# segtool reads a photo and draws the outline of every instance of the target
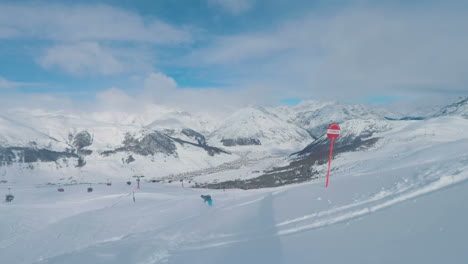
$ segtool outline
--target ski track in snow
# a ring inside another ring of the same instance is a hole
[[[326,215],[330,215],[342,211],[356,207],[364,206],[363,208],[355,210],[330,218],[315,221],[310,224],[300,226],[279,231],[277,235],[288,235],[310,229],[319,228],[329,225],[335,224],[361,217],[367,214],[375,212],[405,201],[448,187],[454,184],[462,182],[468,179],[468,173],[462,174],[464,175],[445,176],[434,182],[422,188],[414,190],[410,192],[402,194],[392,199],[387,200],[383,199],[371,199],[356,204],[352,204],[341,208],[302,217],[286,221],[277,225],[279,226],[283,226],[307,220],[313,218],[317,218]],[[368,203],[376,202],[382,201],[372,206],[365,206]],[[394,196],[393,195],[385,195],[387,196]]]
[[[395,205],[441,189],[447,188],[455,184],[468,180],[468,173],[466,173],[468,166],[457,170],[455,175],[442,176],[442,177],[421,187],[417,184],[392,191],[383,191],[366,200],[361,201],[340,207],[327,210],[284,221],[275,225],[281,229],[274,235],[279,236],[293,235],[293,234],[341,223],[362,217],[369,214],[382,210]],[[227,237],[232,237],[233,239],[219,242],[207,241],[202,245],[182,248],[185,250],[198,250],[211,248],[224,247],[232,244],[241,243],[254,239],[259,239],[263,237],[262,235],[256,236],[252,236],[247,239],[235,239],[240,234],[231,234]],[[265,196],[224,209],[231,209],[248,205],[258,202],[266,198]]]

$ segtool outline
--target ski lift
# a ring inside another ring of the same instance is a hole
[[[130,186],[131,185],[131,181],[127,181],[126,184]]]
[[[107,186],[111,186],[113,184],[108,180],[106,184]]]
[[[91,185],[90,183],[90,187],[87,188],[87,192],[89,193],[93,192],[93,187],[92,189]]]
[[[11,194],[10,188],[8,188],[9,192],[10,193],[6,195],[5,200],[7,202],[12,202],[13,198],[14,200],[14,195]]]
[[[64,188],[60,186],[59,185],[58,192],[64,192]]]

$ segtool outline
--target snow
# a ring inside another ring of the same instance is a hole
[[[253,149],[269,149],[273,152],[282,150],[293,151],[305,147],[306,144],[312,141],[312,139],[306,130],[288,122],[269,112],[267,109],[258,107],[247,107],[237,111],[230,116],[210,135],[209,140],[210,144],[219,145],[222,139],[229,139],[246,138],[259,139],[262,146],[254,146]],[[240,148],[251,150],[253,148],[248,146]],[[234,149],[239,150],[236,146]]]
[[[132,112],[119,112],[113,111],[95,112],[90,115],[92,119],[104,122],[116,124],[122,124],[141,127],[151,127],[155,125],[158,127],[162,125],[166,128],[167,125],[174,125],[175,123],[182,128],[188,127],[201,132],[211,132],[218,123],[219,118],[215,115],[211,115],[204,113],[190,113],[180,109],[161,105],[147,104],[143,110]]]
[[[445,140],[434,136],[440,128],[431,126],[432,118],[421,123],[414,121],[389,121],[361,105],[347,105],[331,102],[306,101],[292,107],[247,107],[239,110],[226,118],[220,118],[221,114],[191,113],[176,108],[156,105],[151,105],[125,113],[116,112],[68,113],[62,111],[24,110],[12,110],[0,115],[0,147],[24,147],[62,152],[75,148],[72,144],[74,135],[86,130],[92,137],[93,141],[91,146],[85,148],[93,153],[85,157],[86,164],[84,168],[76,168],[77,157],[46,164],[39,162],[24,164],[17,163],[7,167],[0,167],[0,179],[20,183],[29,179],[35,183],[48,182],[66,182],[84,180],[91,182],[102,182],[109,178],[122,180],[136,174],[144,174],[153,178],[162,178],[169,175],[182,174],[188,175],[195,172],[210,171],[200,181],[220,181],[224,179],[251,178],[260,175],[255,172],[271,168],[274,162],[283,162],[282,158],[299,151],[314,141],[311,135],[317,138],[323,137],[326,126],[333,120],[339,122],[342,129],[342,135],[338,140],[351,139],[360,136],[365,138],[379,134],[383,139],[376,144],[391,144],[391,134],[402,129],[413,131],[415,138],[423,134],[432,140]],[[219,147],[232,153],[209,156],[205,150],[186,144],[176,143],[177,153],[174,157],[162,155],[142,156],[129,152],[122,152],[108,156],[99,155],[105,151],[114,150],[121,147],[126,134],[143,135],[157,130],[176,138],[198,144],[195,138],[186,136],[181,130],[186,128],[195,130],[205,136],[208,145]],[[224,138],[255,138],[260,140],[261,145],[225,147],[220,140]],[[466,105],[460,102],[444,107],[442,118],[448,115],[454,118],[464,117]],[[241,171],[238,166],[225,173],[212,173],[225,163],[248,163]],[[127,164],[123,161],[131,155],[137,160],[133,163]],[[387,140],[384,131],[391,131]],[[259,164],[254,168],[247,168],[253,164]],[[447,124],[449,127],[454,119],[450,119]],[[402,140],[415,140],[412,138],[406,138]],[[425,127],[417,127],[420,123]]]
[[[266,171],[282,164],[287,166],[287,159],[283,156],[264,156],[256,158],[250,155],[242,156],[246,154],[240,153],[239,154],[241,157],[232,167],[219,171],[212,173],[207,173],[204,175],[199,176],[195,178],[198,183],[208,183],[241,179],[243,180],[248,179],[255,178],[260,176]]]
[[[437,113],[433,116],[442,116],[447,115],[456,116],[460,116],[468,119],[468,97],[460,97],[458,101],[454,103],[444,107]]]
[[[383,120],[383,118],[362,105],[347,105],[336,103],[330,103],[328,104],[314,104],[315,107],[307,108],[300,105],[292,109],[296,112],[292,117],[291,122],[299,126],[304,128],[308,131],[316,138],[322,135],[325,127],[334,122],[341,123],[351,120],[368,121],[370,120],[375,121]]]
[[[127,120],[127,124],[112,123],[104,118],[100,120],[85,116],[68,114],[60,112],[46,112],[38,110],[32,111],[16,110],[10,112],[8,116],[0,116],[0,147],[29,147],[64,152],[67,148],[73,149],[69,135],[73,136],[82,131],[87,131],[92,135],[93,144],[85,149],[93,151],[91,155],[85,156],[86,164],[85,168],[75,168],[75,161],[71,159],[67,161],[59,160],[53,163],[38,162],[29,164],[23,164],[17,163],[7,167],[0,167],[0,179],[18,183],[29,181],[36,183],[47,182],[66,182],[75,181],[102,182],[109,178],[121,180],[136,174],[144,174],[148,177],[163,177],[171,174],[197,170],[203,168],[208,168],[238,159],[238,155],[220,154],[210,157],[205,150],[186,144],[175,143],[177,148],[177,157],[159,154],[148,157],[132,154],[136,161],[131,164],[123,164],[122,159],[127,159],[130,153],[118,153],[107,157],[100,155],[101,152],[121,147],[127,133],[139,136],[149,133],[151,128],[142,127],[140,123],[145,123],[150,117],[133,122]],[[177,114],[191,117],[186,113],[166,113],[161,118]],[[180,139],[196,143],[193,139],[181,135]],[[153,118],[151,124],[156,122]]]
[[[182,188],[178,185],[142,183],[142,189],[137,190],[134,185],[126,186],[124,181],[114,181],[112,186],[94,183],[94,193],[86,193],[87,185],[66,185],[64,194],[56,191],[57,186],[21,183],[0,184],[0,190],[6,192],[6,187],[13,186],[14,202],[0,204],[0,256],[2,263],[188,263],[460,263],[468,258],[466,247],[468,235],[468,205],[464,202],[468,197],[468,120],[458,116],[446,116],[422,121],[398,121],[387,130],[377,132],[372,136],[381,138],[376,146],[365,151],[344,153],[337,156],[333,162],[329,188],[325,190],[323,176],[319,181],[260,190],[215,190]],[[214,206],[208,207],[200,197],[201,193],[213,196]],[[269,164],[271,158],[246,166],[246,171]],[[234,171],[218,172],[217,179],[230,178]],[[48,178],[37,170],[37,177]],[[136,196],[136,203],[131,199],[134,191]],[[142,163],[134,168],[143,168]]]
[[[30,126],[25,125],[10,118],[2,115],[0,115],[0,131],[3,131],[0,135],[0,146],[9,147],[9,146],[22,147],[31,147],[31,146],[48,148],[52,150],[60,150],[64,149],[67,145],[60,142],[47,134],[41,132]]]

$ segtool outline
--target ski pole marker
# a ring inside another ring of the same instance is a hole
[[[331,140],[330,145],[330,150],[328,163],[328,167],[326,179],[326,188],[328,188],[329,179],[330,173],[331,162],[333,155],[333,148],[335,139],[336,139],[339,137],[341,130],[338,124],[334,123],[330,125],[329,126],[327,130],[327,137]]]

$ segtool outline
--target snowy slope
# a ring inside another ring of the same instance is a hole
[[[365,107],[361,105],[326,104],[322,107],[309,109],[303,107],[299,107],[295,117],[290,121],[295,124],[306,129],[313,137],[317,138],[321,136],[328,125],[334,122],[339,123],[343,123],[349,120],[383,120],[383,118]]]
[[[46,148],[53,150],[61,151],[68,147],[67,145],[53,137],[48,134],[42,132],[30,126],[15,120],[6,116],[0,115],[0,147],[23,147]]]
[[[435,118],[423,121],[409,121],[374,136],[383,138],[375,147],[364,152],[342,153],[334,159],[329,189],[323,187],[323,176],[319,182],[286,186],[278,188],[246,191],[193,189],[182,188],[178,185],[154,184],[143,183],[141,191],[127,186],[122,182],[114,182],[113,186],[95,185],[94,193],[86,193],[86,185],[65,186],[65,193],[58,193],[54,186],[11,185],[16,198],[12,204],[0,203],[0,215],[9,217],[0,217],[0,257],[6,263],[229,263],[463,263],[468,257],[465,247],[468,234],[466,227],[468,207],[463,201],[468,199],[468,120],[457,116]],[[198,196],[207,193],[212,195],[215,204],[211,209]],[[134,190],[136,202],[131,201]],[[8,186],[1,184],[2,191]]]
[[[372,119],[366,120],[349,120],[342,123],[340,125],[341,130],[340,135],[335,141],[335,146],[339,147],[349,145],[356,144],[369,139],[377,133],[386,131],[392,128],[400,126],[405,125],[405,123],[401,121],[396,121],[390,122],[386,120],[376,120]],[[329,140],[325,133],[327,129],[323,129],[320,137],[319,137],[305,148],[297,153],[301,155],[309,153],[315,151],[313,148],[316,146],[325,146],[328,150]]]
[[[303,101],[298,104],[293,106],[281,106],[267,109],[271,112],[278,116],[284,120],[289,120],[287,121],[292,122],[297,118],[299,113],[313,112],[325,107],[337,104],[337,102],[331,101]]]
[[[126,132],[132,132],[137,131],[141,128],[134,126],[115,124],[106,122],[98,121],[85,117],[63,113],[54,113],[41,111],[19,112],[18,111],[10,113],[10,116],[23,124],[27,124],[39,131],[62,142],[70,142],[69,135],[73,136],[82,131],[87,131],[93,135],[93,143],[91,148],[95,150],[99,150],[116,147],[122,142],[123,137]]]
[[[213,131],[218,122],[216,115],[211,115],[204,113],[190,113],[181,109],[158,105],[148,105],[142,110],[135,113],[113,111],[97,112],[91,113],[90,117],[95,120],[110,123],[127,125],[152,128],[152,127],[161,128],[161,126],[165,128],[191,128],[198,131],[206,133]]]
[[[94,113],[87,115],[70,114],[58,112],[47,112],[39,110],[31,111],[22,111],[11,111],[9,114],[11,118],[29,126],[49,136],[64,142],[68,141],[69,134],[74,135],[81,131],[89,131],[94,137],[93,149],[106,149],[118,146],[122,141],[124,135],[128,132],[133,133],[143,129],[157,130],[168,129],[190,128],[192,129],[203,128],[196,131],[207,131],[211,126],[205,124],[209,122],[200,117],[184,112],[172,112],[168,110],[164,112],[146,112],[140,115],[112,113]]]
[[[136,125],[118,124],[94,120],[87,116],[72,115],[60,112],[30,111],[11,111],[7,117],[0,117],[0,147],[10,147],[4,152],[0,152],[0,165],[11,160],[19,160],[33,149],[33,160],[38,162],[12,164],[15,166],[0,168],[9,180],[27,179],[29,177],[36,182],[56,182],[60,179],[66,179],[72,181],[86,180],[91,182],[104,181],[108,178],[126,178],[138,173],[153,177],[162,177],[171,174],[212,167],[239,158],[235,155],[221,152],[205,144],[201,145],[196,139],[204,136],[190,129],[195,135],[187,133],[167,133],[174,138],[166,136],[165,131],[161,132]],[[88,145],[79,150],[76,144],[77,135],[89,135],[91,139]],[[133,147],[124,143],[128,135],[134,137]],[[46,152],[46,159],[42,158],[42,150],[61,152],[57,154]],[[84,160],[82,168],[78,166],[78,157]],[[48,176],[46,178],[32,176],[37,174]],[[160,135],[159,137],[147,136],[151,134]],[[97,178],[92,175],[103,175]],[[17,154],[19,146],[21,153]]]
[[[440,116],[445,116],[449,115],[451,116],[455,115],[457,116],[461,116],[468,119],[468,97],[464,97],[466,98],[459,98],[459,100],[451,104],[444,107],[433,116],[437,117]]]
[[[261,146],[267,149],[283,149],[294,150],[312,140],[305,130],[293,124],[289,123],[263,108],[257,107],[249,107],[238,110],[225,120],[210,136],[209,142],[212,144],[218,144],[222,143],[226,146],[244,145],[243,143],[235,142],[245,140],[247,141],[245,145],[253,145]],[[228,141],[235,141],[232,144],[226,143]]]

